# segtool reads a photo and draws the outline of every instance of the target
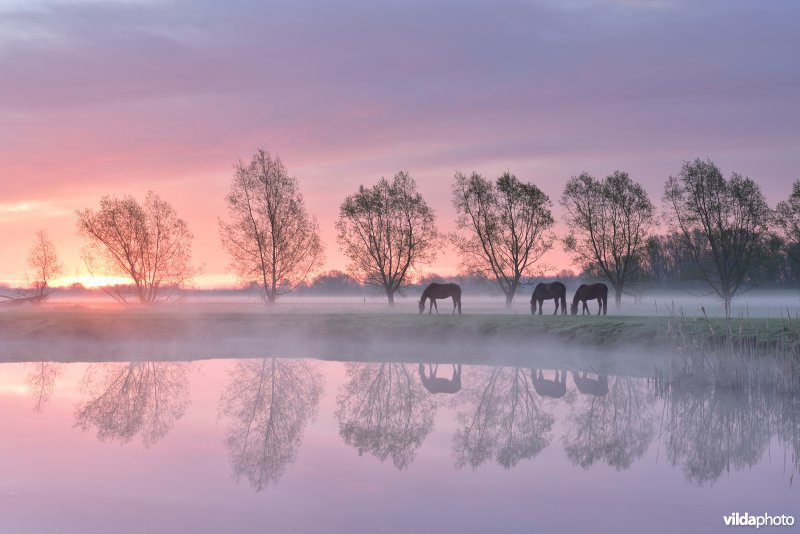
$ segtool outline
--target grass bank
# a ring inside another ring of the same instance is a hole
[[[541,364],[568,360],[565,352],[602,353],[632,352],[651,369],[653,354],[669,352],[679,343],[685,348],[714,346],[721,343],[737,343],[773,351],[777,347],[796,354],[800,345],[800,321],[788,319],[714,319],[685,317],[508,315],[495,314],[435,315],[404,313],[328,313],[268,311],[261,307],[192,307],[171,306],[150,308],[34,307],[0,312],[0,361],[23,361],[33,359],[78,360],[151,358],[156,359],[197,359],[210,357],[305,356],[333,359],[400,359],[412,361],[459,360],[474,362],[490,360],[525,361],[535,356]]]

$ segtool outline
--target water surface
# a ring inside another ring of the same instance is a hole
[[[272,358],[178,362],[0,364],[0,422],[5,430],[0,445],[0,533],[243,532],[635,532],[711,532],[725,529],[722,517],[732,512],[779,515],[798,511],[797,471],[800,448],[800,406],[796,397],[764,388],[746,393],[720,388],[668,388],[648,379],[547,369],[383,362],[349,363]]]

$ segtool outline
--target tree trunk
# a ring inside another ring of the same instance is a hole
[[[620,285],[615,287],[614,289],[615,295],[615,308],[619,309],[621,307],[621,303],[623,294],[623,286],[621,283]]]
[[[505,306],[506,308],[510,308],[514,297],[515,291],[514,289],[510,289],[506,294]]]
[[[388,300],[389,306],[394,306],[394,291],[390,289],[386,288],[386,293]]]

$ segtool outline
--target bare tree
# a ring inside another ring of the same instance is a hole
[[[348,380],[337,400],[336,417],[339,423],[340,435],[345,443],[357,449],[360,456],[367,451],[382,462],[390,458],[398,471],[407,468],[413,461],[417,450],[432,429],[436,405],[433,399],[416,380],[416,374],[408,363],[349,363],[346,367]]]
[[[406,281],[411,270],[420,264],[429,263],[435,259],[439,235],[435,227],[433,211],[417,191],[414,179],[404,170],[395,175],[391,183],[383,177],[371,188],[360,186],[359,191],[347,197],[340,207],[340,215],[336,225],[340,247],[350,260],[348,269],[352,275],[368,284],[383,288],[390,305],[394,305],[394,295]]]
[[[271,358],[238,360],[229,372],[230,381],[221,398],[220,414],[231,418],[226,433],[225,441],[235,478],[246,476],[257,492],[272,483],[276,483],[294,460],[306,427],[316,414],[322,389],[322,378],[314,361]]]
[[[788,200],[779,202],[776,208],[776,223],[781,236],[789,246],[788,249],[790,255],[795,262],[800,262],[800,256],[797,254],[800,249],[800,180],[796,180],[793,184],[791,193]]]
[[[606,388],[603,395],[591,394],[583,395],[571,403],[570,413],[567,419],[569,426],[562,439],[566,454],[572,463],[587,469],[597,462],[602,461],[619,471],[627,469],[646,452],[655,435],[652,408],[654,398],[639,380],[625,377],[605,377]]]
[[[536,185],[519,181],[516,176],[505,172],[493,183],[474,171],[469,177],[461,173],[455,174],[455,182],[452,188],[454,206],[458,214],[456,222],[459,230],[463,232],[454,234],[453,239],[462,256],[463,265],[468,272],[480,273],[496,280],[506,298],[506,306],[510,306],[523,276],[531,275],[533,266],[552,246],[554,237],[549,230],[554,223],[550,210],[550,199]]]
[[[191,265],[191,242],[193,237],[185,221],[179,217],[172,206],[151,191],[141,204],[131,196],[120,198],[108,196],[102,198],[98,212],[88,209],[78,210],[78,234],[89,240],[84,252],[84,259],[91,273],[100,268],[104,274],[130,278],[133,286],[133,295],[124,287],[104,287],[105,291],[118,301],[125,302],[132,297],[143,303],[153,303],[176,298],[199,271]]]
[[[771,217],[771,213],[758,185],[748,177],[733,173],[729,180],[725,180],[720,170],[712,161],[696,159],[692,162],[685,162],[678,177],[670,176],[666,182],[664,200],[672,210],[671,223],[681,233],[702,278],[723,301],[726,315],[730,317],[731,299],[749,283],[757,283],[751,276],[765,259],[767,247],[765,242]]]
[[[476,369],[479,378],[474,385],[468,388],[462,398],[462,407],[456,415],[460,426],[453,439],[453,451],[456,467],[460,469],[466,465],[476,468],[492,457],[506,469],[513,467],[521,460],[533,458],[543,450],[550,442],[554,418],[542,408],[536,395],[530,371],[523,368],[493,367]]]
[[[75,425],[85,431],[94,426],[99,440],[127,443],[138,433],[147,448],[166,435],[182,416],[188,403],[190,363],[181,362],[151,362],[110,363],[93,363],[89,365],[81,383],[81,389],[89,397],[77,406],[75,413]]]
[[[603,180],[598,180],[586,173],[570,179],[563,192],[561,202],[568,215],[567,221],[570,232],[565,242],[566,250],[573,253],[577,263],[597,271],[611,284],[615,292],[615,302],[619,308],[626,284],[636,275],[645,257],[647,236],[653,225],[655,209],[641,185],[632,181],[626,172],[617,171]]]
[[[243,283],[257,283],[261,288],[263,301],[273,304],[279,295],[289,292],[308,279],[310,274],[321,267],[324,259],[323,248],[319,235],[319,226],[315,218],[308,213],[296,178],[290,176],[279,157],[272,157],[265,149],[259,149],[249,163],[239,162],[235,165],[230,192],[226,198],[230,222],[220,221],[220,235],[223,245],[232,258],[231,267]]]
[[[27,375],[27,388],[34,401],[34,409],[40,413],[50,400],[55,384],[57,378],[61,375],[63,364],[54,362],[32,362],[33,370]]]
[[[33,270],[33,278],[32,285],[33,297],[40,299],[45,297],[48,288],[51,281],[59,276],[63,273],[63,265],[60,261],[55,247],[44,230],[38,230],[35,235],[35,240],[34,244],[28,252],[27,261],[28,266]]]

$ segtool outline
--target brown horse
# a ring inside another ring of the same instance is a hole
[[[531,369],[531,376],[534,389],[540,396],[545,396],[553,398],[562,398],[566,393],[566,388],[567,372],[556,370],[554,379],[546,379],[542,370],[535,370]]]
[[[426,299],[430,299],[429,315],[435,306],[438,315],[438,306],[435,301],[438,299],[453,298],[453,315],[458,309],[458,313],[461,314],[461,289],[459,285],[454,283],[441,284],[437,283],[431,283],[426,287],[421,296],[419,303],[419,314],[423,313]]]
[[[607,395],[609,391],[608,384],[608,377],[605,375],[598,375],[596,379],[590,378],[586,372],[580,373],[573,372],[573,381],[578,389],[581,393],[600,397]]]
[[[582,310],[582,314],[587,313],[591,315],[587,305],[587,300],[598,300],[598,315],[601,313],[606,316],[608,288],[604,283],[596,283],[589,285],[583,284],[576,290],[571,307],[571,314],[576,315],[579,301],[583,303]]]
[[[538,283],[534,290],[531,299],[531,313],[535,315],[537,302],[539,309],[539,315],[541,315],[543,302],[545,300],[553,299],[555,303],[555,309],[554,314],[557,314],[559,309],[559,300],[561,305],[562,314],[566,316],[566,288],[563,283],[557,281],[550,283]]]
[[[452,394],[459,392],[461,388],[461,364],[453,365],[453,372],[452,379],[442,378],[436,376],[438,371],[438,364],[432,365],[429,364],[429,371],[426,376],[425,365],[421,363],[419,365],[419,375],[423,385],[431,394],[443,393]]]

